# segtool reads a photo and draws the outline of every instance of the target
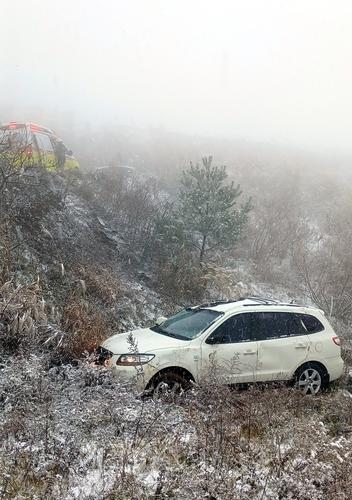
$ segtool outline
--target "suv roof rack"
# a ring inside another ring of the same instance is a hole
[[[250,296],[246,297],[241,297],[237,299],[219,300],[212,301],[205,303],[192,307],[192,309],[198,308],[215,307],[219,305],[226,304],[228,304],[240,302],[246,300],[251,300],[259,303],[257,304],[260,305],[272,305],[279,304],[279,302],[273,299],[257,296]],[[246,305],[252,305],[250,304],[243,304]]]
[[[188,309],[197,309],[211,307],[215,307],[219,305],[233,303],[237,302],[237,300],[233,299],[231,300],[221,300],[213,301],[201,304],[191,307],[185,308]]]
[[[219,305],[235,303],[248,300],[258,303],[255,305],[262,306],[276,306],[274,305],[297,307],[302,307],[301,305],[293,303],[284,303],[277,300],[265,297],[255,296],[248,296],[246,297],[241,297],[237,299],[221,300],[212,301],[191,307],[185,307],[189,310],[193,309],[193,310],[211,307],[215,307]],[[243,304],[244,307],[249,307],[254,304]]]
[[[252,300],[258,302],[257,306],[258,305],[265,306],[273,306],[277,305],[281,306],[300,307],[302,307],[302,305],[294,303],[287,303],[278,301],[274,299],[264,298],[256,296],[250,296],[252,297],[247,297],[242,300]],[[251,306],[251,304],[242,304],[245,306]]]
[[[280,303],[276,300],[264,297],[256,296],[247,296],[249,297],[245,297],[238,299],[241,300],[251,300],[262,304],[269,305],[279,304]]]

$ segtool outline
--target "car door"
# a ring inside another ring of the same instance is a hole
[[[292,377],[293,373],[299,365],[304,363],[308,355],[310,346],[310,340],[306,330],[300,319],[298,314],[287,312],[255,312],[253,315],[253,337],[258,341],[258,352],[257,379],[262,381],[286,380]]]
[[[239,313],[227,319],[210,334],[201,344],[201,374],[200,378],[215,380],[221,383],[230,384],[253,382],[256,378],[257,352],[257,342],[252,340],[251,336],[252,324],[252,317],[251,313]]]
[[[55,154],[53,145],[50,138],[48,134],[43,133],[39,132],[35,132],[34,134],[37,144],[39,151],[42,166],[47,170],[51,171],[52,170],[56,170],[57,166],[57,160]]]

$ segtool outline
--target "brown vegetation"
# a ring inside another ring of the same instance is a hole
[[[67,332],[66,336],[60,351],[65,355],[65,359],[69,360],[81,358],[85,354],[90,354],[107,338],[113,334],[111,327],[98,306],[88,302],[83,299],[77,299],[72,297],[63,311],[61,321],[62,329]]]

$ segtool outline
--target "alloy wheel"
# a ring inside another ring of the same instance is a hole
[[[313,368],[308,368],[303,371],[299,377],[297,384],[299,389],[305,394],[311,394],[315,395],[320,391],[322,384],[322,379],[321,375],[317,369]]]

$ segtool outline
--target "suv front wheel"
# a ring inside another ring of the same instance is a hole
[[[151,384],[151,388],[155,397],[163,395],[177,395],[190,388],[191,386],[190,380],[180,373],[172,371],[166,371],[156,375]]]

